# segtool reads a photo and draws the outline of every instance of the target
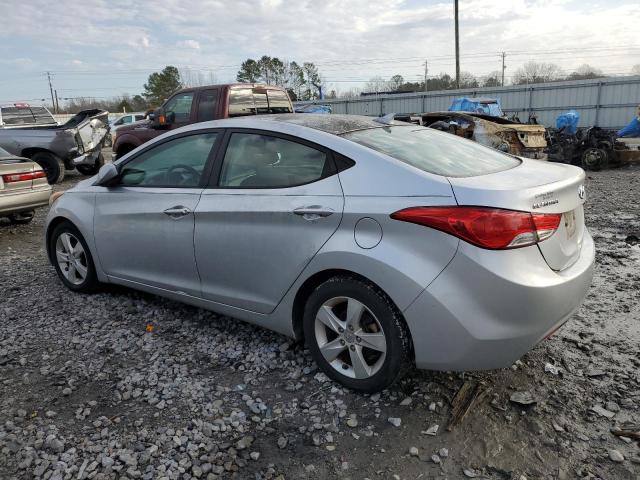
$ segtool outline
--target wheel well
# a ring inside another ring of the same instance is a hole
[[[381,287],[366,277],[351,271],[342,269],[331,269],[318,272],[307,279],[301,286],[296,294],[293,304],[292,315],[293,329],[296,341],[304,341],[303,324],[304,310],[307,299],[316,288],[323,283],[331,278],[338,276],[350,276],[371,284],[388,296]],[[395,303],[390,299],[391,302],[395,307]],[[402,314],[398,308],[398,312]]]
[[[21,156],[28,158],[31,158],[34,154],[39,153],[46,153],[52,155],[55,157],[57,156],[52,152],[46,149],[42,148],[34,147],[29,147],[31,148],[26,148],[21,151]]]
[[[70,220],[64,217],[55,217],[50,223],[47,228],[45,236],[45,242],[46,240],[45,246],[47,251],[47,255],[51,264],[54,264],[53,252],[50,251],[50,241],[51,235],[54,229],[59,225],[66,222],[73,224]]]
[[[119,144],[118,145],[116,150],[115,151],[117,157],[121,157],[124,155],[137,148],[134,144],[126,142],[125,143]]]

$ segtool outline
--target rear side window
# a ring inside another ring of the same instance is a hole
[[[49,112],[43,107],[4,107],[1,109],[2,119],[3,123],[7,125],[39,125],[54,124],[55,121]]]
[[[467,177],[487,174],[510,169],[519,165],[521,161],[517,159],[469,140],[428,128],[408,126],[395,126],[355,131],[343,135],[343,137],[382,153],[386,154],[426,172],[449,177]]]
[[[198,108],[197,121],[200,122],[212,120],[216,117],[217,104],[218,96],[218,90],[206,90],[201,93],[198,102]]]
[[[314,182],[334,172],[327,155],[323,152],[302,144],[281,138],[251,133],[233,133],[230,139],[223,162],[219,185],[223,187],[250,188],[284,188]]]

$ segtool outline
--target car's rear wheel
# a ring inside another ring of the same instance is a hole
[[[60,182],[64,179],[65,173],[65,166],[63,160],[51,153],[47,152],[36,152],[31,156],[31,160],[39,164],[45,172],[47,176],[47,180],[49,184],[55,184]]]
[[[100,153],[94,164],[89,165],[87,164],[82,164],[75,166],[78,172],[86,176],[92,176],[98,173],[99,169],[104,165],[104,156]]]
[[[63,283],[71,290],[88,293],[95,291],[99,284],[91,254],[84,238],[75,226],[68,222],[64,222],[55,227],[50,238],[49,249],[56,270]]]
[[[307,344],[316,362],[326,375],[345,386],[354,390],[370,393],[384,389],[399,379],[411,364],[411,343],[407,327],[398,309],[386,295],[373,285],[354,277],[341,276],[332,278],[316,288],[307,301],[304,316],[304,332]]]
[[[10,223],[15,224],[26,224],[30,223],[33,219],[35,214],[34,210],[27,211],[11,214],[8,216]]]

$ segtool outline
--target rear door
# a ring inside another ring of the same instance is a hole
[[[208,89],[199,92],[196,116],[196,121],[199,122],[209,121],[218,118],[218,107],[219,89]]]
[[[341,187],[331,154],[323,148],[295,138],[259,131],[234,130],[227,133],[225,143],[217,161],[218,179],[211,187],[204,190],[195,215],[196,223],[194,239],[196,257],[202,284],[203,297],[216,302],[261,313],[272,312],[300,273],[322,246],[336,230],[341,220],[344,201]]]

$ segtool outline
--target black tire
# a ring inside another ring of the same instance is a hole
[[[79,173],[86,176],[92,176],[98,173],[99,169],[104,165],[104,157],[101,152],[93,165],[83,164],[75,166]]]
[[[608,158],[607,153],[605,150],[597,148],[588,148],[583,152],[582,159],[582,165],[585,169],[594,171],[598,171],[605,167],[608,162]]]
[[[412,344],[407,326],[399,310],[385,293],[370,283],[351,276],[339,276],[330,279],[317,287],[311,294],[307,300],[304,313],[303,326],[306,343],[314,359],[322,371],[333,380],[353,390],[365,393],[373,393],[388,387],[401,378],[412,367]],[[386,343],[386,351],[384,360],[376,373],[367,378],[359,379],[342,374],[327,361],[321,352],[316,335],[315,321],[317,312],[325,303],[337,297],[350,297],[363,304],[375,316],[383,331]]]
[[[130,144],[123,144],[114,152],[115,154],[114,160],[117,160],[121,158],[136,148],[136,147]]]
[[[30,223],[33,219],[35,214],[35,210],[29,210],[31,211],[22,212],[9,215],[8,217],[11,224],[26,224]]]
[[[65,221],[55,227],[50,237],[48,246],[50,257],[59,277],[66,287],[73,291],[85,293],[92,293],[98,290],[99,284],[96,274],[95,267],[90,251],[85,240],[79,230],[72,223]],[[81,283],[75,284],[69,281],[64,275],[56,257],[56,244],[59,237],[65,233],[69,233],[79,241],[84,251],[84,258],[86,262],[87,273],[84,279]]]
[[[65,175],[65,166],[63,160],[49,152],[36,152],[29,158],[41,166],[47,175],[47,179],[48,183],[53,185],[62,181]]]

